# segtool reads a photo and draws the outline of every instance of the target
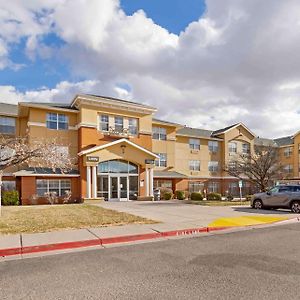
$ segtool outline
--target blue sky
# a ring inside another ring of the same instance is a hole
[[[15,103],[22,101],[68,102],[78,93],[89,93],[117,97],[147,104],[158,108],[157,117],[199,128],[217,129],[242,121],[260,136],[273,137],[293,134],[300,129],[299,106],[300,84],[300,21],[299,0],[276,1],[272,0],[104,0],[62,0],[32,1],[9,0],[0,2],[0,102]]]
[[[56,84],[62,81],[75,81],[81,79],[91,79],[89,78],[76,78],[70,69],[67,61],[61,59],[59,50],[65,43],[54,34],[50,34],[43,37],[43,44],[57,48],[57,54],[48,59],[37,57],[33,60],[27,57],[25,51],[25,38],[18,43],[11,46],[9,58],[15,63],[23,65],[19,70],[5,69],[0,71],[0,81],[1,85],[11,85],[16,87],[19,91],[23,92],[29,90],[45,87],[50,88],[54,88]],[[157,24],[165,28],[172,33],[178,34],[186,28],[188,24],[199,19],[205,10],[205,0],[121,0],[121,7],[128,16],[141,9],[144,10],[148,17],[152,19]]]

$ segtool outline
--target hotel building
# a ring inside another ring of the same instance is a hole
[[[67,174],[55,172],[45,166],[39,169],[29,165],[21,165],[4,170],[3,183],[3,190],[15,189],[19,192],[21,204],[47,203],[44,194],[55,190],[59,198],[63,198],[66,191],[71,191],[72,196],[71,201],[100,198],[111,201],[142,200],[151,199],[154,188],[165,187],[175,190],[227,193],[238,195],[238,180],[228,175],[224,170],[224,165],[239,153],[247,154],[254,151],[254,145],[272,145],[279,148],[280,160],[284,166],[286,178],[299,178],[300,132],[292,136],[272,140],[259,138],[241,122],[219,130],[207,130],[189,127],[155,118],[156,108],[138,103],[107,97],[91,95],[76,95],[70,104],[21,102],[17,105],[0,103],[0,134],[6,136],[28,136],[30,142],[44,138],[58,138],[60,145],[58,151],[66,151],[77,160],[76,168]],[[245,179],[243,189],[244,195],[253,192],[251,185]]]

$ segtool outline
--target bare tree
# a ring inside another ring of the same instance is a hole
[[[278,155],[278,149],[274,147],[270,146],[254,146],[254,153],[248,154],[239,154],[233,159],[228,162],[224,170],[231,176],[233,176],[242,180],[247,179],[256,186],[262,191],[266,191],[271,182],[278,179],[282,178],[282,167],[279,162]]]
[[[74,165],[73,159],[69,155],[67,152],[59,151],[60,144],[57,139],[41,139],[30,142],[28,137],[8,137],[0,136],[0,208],[1,206],[1,186],[4,170],[12,166],[17,166],[23,164],[28,164],[37,167],[46,167],[55,170],[59,170],[63,173],[69,171]]]

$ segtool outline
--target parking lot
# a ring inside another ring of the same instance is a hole
[[[248,206],[234,206],[230,207],[226,206],[206,206],[187,204],[182,201],[176,200],[171,200],[169,201],[145,202],[134,201],[124,202],[104,202],[97,204],[103,207],[120,211],[152,219],[164,223],[160,226],[169,226],[181,228],[190,228],[194,226],[198,227],[207,226],[219,219],[224,218],[253,217],[279,217],[291,219],[292,218],[300,217],[300,214],[294,214],[287,210],[257,210],[253,209]]]

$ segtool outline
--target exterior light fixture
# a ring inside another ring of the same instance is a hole
[[[122,154],[124,154],[125,153],[126,145],[121,145],[120,148],[121,146]]]

